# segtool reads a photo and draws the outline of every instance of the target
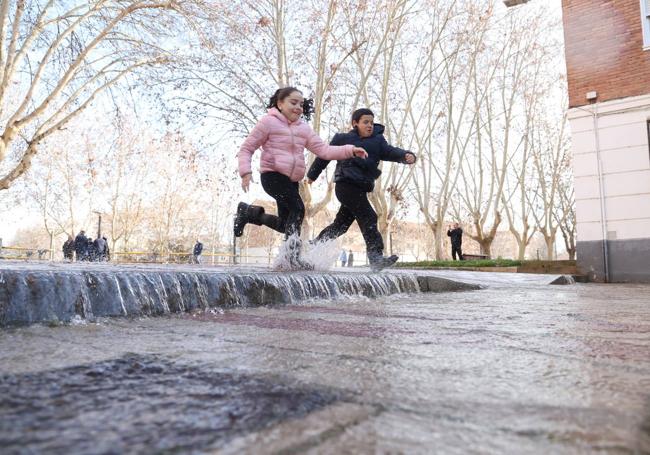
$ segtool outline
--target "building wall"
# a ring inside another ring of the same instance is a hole
[[[570,108],[588,104],[585,96],[588,91],[597,91],[599,102],[650,93],[650,48],[644,51],[640,0],[562,0]]]
[[[606,242],[610,276],[610,281],[625,281],[650,282],[650,147],[648,134],[648,122],[650,118],[650,94],[594,104],[569,110],[569,119],[571,127],[576,200],[577,231],[578,235],[577,252],[579,268],[596,279],[604,279],[604,240]],[[598,175],[599,159],[602,176],[602,182]],[[601,207],[601,191],[604,196],[604,207]]]

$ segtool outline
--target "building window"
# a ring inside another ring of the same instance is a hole
[[[643,33],[644,49],[650,50],[650,0],[641,0],[642,27]]]

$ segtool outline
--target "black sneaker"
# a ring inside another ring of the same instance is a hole
[[[247,214],[249,205],[245,203],[241,202],[237,205],[237,210],[234,221],[234,237],[242,237],[244,228],[248,221],[248,217]]]
[[[370,267],[373,272],[377,272],[392,266],[396,263],[398,259],[398,255],[392,255],[388,257],[381,257],[376,260],[370,261]]]

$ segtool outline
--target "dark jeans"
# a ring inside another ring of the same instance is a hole
[[[378,230],[377,225],[377,216],[368,199],[366,192],[356,186],[343,182],[337,182],[335,188],[335,193],[337,198],[341,204],[340,208],[332,224],[328,226],[318,235],[317,240],[319,241],[337,238],[346,232],[356,219],[365,241],[369,260],[383,255],[384,245],[381,235]],[[348,259],[349,263],[353,261]]]
[[[261,184],[266,193],[273,197],[276,201],[278,215],[263,214],[260,219],[261,223],[281,233],[284,233],[286,238],[294,233],[300,235],[301,225],[305,215],[305,209],[304,204],[299,193],[299,187],[297,182],[293,182],[285,175],[275,172],[266,172],[261,174]]]
[[[458,253],[458,260],[463,260],[461,245],[456,245],[452,244],[452,254],[453,260],[457,260],[457,256],[456,256]]]

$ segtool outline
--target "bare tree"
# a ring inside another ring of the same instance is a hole
[[[122,115],[118,110],[113,120],[113,128],[116,136],[110,149],[106,150],[101,159],[103,163],[100,179],[100,191],[106,203],[108,215],[107,220],[109,224],[109,241],[111,245],[111,251],[117,252],[117,244],[121,241],[123,251],[128,251],[130,239],[139,228],[144,215],[145,205],[145,197],[142,183],[147,181],[149,170],[149,161],[148,156],[156,153],[148,142],[148,133],[135,125],[139,124],[134,117]]]
[[[0,189],[6,189],[28,170],[41,142],[64,126],[92,103],[95,98],[129,74],[141,68],[164,63],[169,55],[160,45],[159,37],[170,34],[170,12],[182,12],[183,5],[189,1],[136,0],[127,2],[110,0],[57,2],[53,0],[16,1],[2,0],[0,6]]]
[[[369,104],[368,94],[375,92],[377,103],[380,107],[379,120],[386,124],[385,134],[388,141],[409,149],[413,143],[412,139],[408,142],[405,137],[407,132],[405,126],[408,116],[408,109],[396,109],[391,105],[398,98],[395,94],[397,90],[391,87],[400,81],[400,77],[395,77],[395,72],[399,73],[395,59],[397,53],[403,58],[409,46],[400,38],[407,25],[408,18],[413,15],[417,4],[413,2],[403,1],[395,1],[387,11],[382,42],[383,46],[378,47],[381,75],[375,90],[371,87],[364,87],[364,98]],[[391,238],[388,234],[400,204],[404,204],[404,194],[412,173],[412,168],[402,166],[391,163],[380,163],[382,174],[381,178],[376,181],[375,187],[369,198],[377,212],[378,218],[378,228],[390,250]],[[412,91],[405,96],[413,95]]]
[[[528,153],[527,123],[530,119],[525,108],[527,104],[534,104],[535,100],[525,99],[534,96],[544,96],[535,85],[540,72],[549,61],[547,57],[550,53],[539,45],[539,37],[547,28],[547,20],[533,12],[508,11],[504,17],[495,17],[494,25],[486,36],[481,67],[483,71],[474,74],[474,107],[478,117],[478,126],[474,140],[473,153],[468,156],[461,172],[463,184],[460,194],[465,207],[470,216],[474,229],[470,235],[479,245],[483,254],[491,255],[491,246],[501,222],[503,210],[510,221],[510,228],[514,227],[514,210],[510,207],[504,209],[506,182],[510,169],[523,166],[519,177],[525,177],[526,161],[521,161],[521,156]],[[520,247],[520,256],[529,240],[527,228],[523,236],[516,233]],[[524,192],[525,181],[518,184]]]
[[[16,189],[23,191],[46,219],[48,233],[52,231],[74,235],[77,229],[87,222],[96,185],[95,181],[98,164],[94,151],[102,146],[104,136],[98,132],[103,127],[94,122],[83,122],[71,121],[66,130],[43,141],[41,148],[41,161],[31,168]]]
[[[414,180],[415,196],[426,223],[434,235],[436,260],[443,258],[444,222],[456,189],[463,161],[476,128],[477,116],[469,108],[472,98],[472,88],[478,57],[487,28],[490,10],[482,11],[476,8],[454,4],[447,15],[439,18],[448,29],[444,36],[435,32],[438,23],[430,24],[434,32],[430,34],[429,52],[431,56],[427,61],[428,72],[421,86],[420,99],[424,100],[423,104],[410,107],[410,120],[413,126],[413,133],[420,155]]]
[[[61,218],[57,208],[61,208],[58,202],[60,197],[59,188],[55,176],[54,162],[50,158],[42,169],[43,172],[32,176],[24,183],[27,190],[26,194],[38,207],[45,231],[49,237],[50,259],[53,259],[54,247],[54,238],[66,231],[65,227],[66,223]]]
[[[559,201],[555,215],[556,222],[561,232],[565,245],[570,260],[575,260],[576,256],[576,225],[575,202],[575,197],[573,183],[573,176],[567,171],[568,176],[561,179],[559,189]]]
[[[530,196],[534,209],[532,213],[536,223],[537,229],[542,235],[545,242],[548,260],[552,260],[557,230],[559,226],[555,215],[560,198],[560,191],[565,165],[569,162],[567,158],[570,152],[569,139],[566,129],[567,122],[566,114],[559,126],[551,122],[554,120],[544,121],[540,120],[534,137],[536,145],[533,149],[533,160],[537,185],[531,192]]]

